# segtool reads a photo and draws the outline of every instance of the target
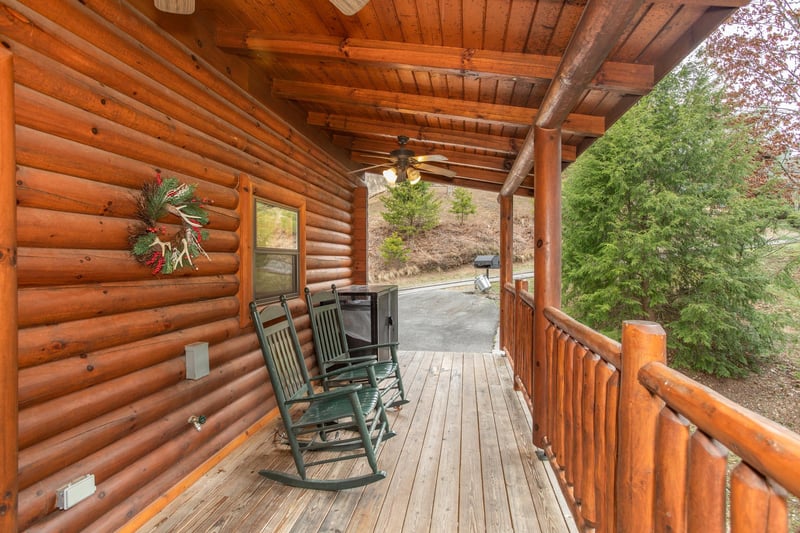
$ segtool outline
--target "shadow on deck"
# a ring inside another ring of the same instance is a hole
[[[383,444],[378,465],[389,473],[386,480],[361,488],[337,492],[310,491],[287,487],[259,476],[258,470],[267,467],[294,471],[289,450],[276,442],[281,422],[274,420],[232,453],[140,529],[144,532],[253,531],[402,531],[537,531],[560,532],[574,530],[574,522],[562,512],[549,465],[538,460],[532,444],[530,418],[518,393],[513,390],[511,372],[506,357],[490,354],[426,352],[400,352],[410,404],[389,414],[397,436]],[[328,477],[348,477],[353,461],[320,466]]]

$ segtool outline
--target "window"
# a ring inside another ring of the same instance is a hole
[[[306,204],[303,196],[260,179],[243,175],[239,184],[240,204],[240,285],[238,295],[241,303],[240,322],[244,328],[250,322],[248,305],[252,301],[262,304],[276,301],[280,295],[286,295],[289,299],[299,297],[306,282],[305,275],[305,246]]]
[[[253,280],[254,300],[259,301],[270,300],[282,295],[295,296],[299,294],[299,214],[297,209],[270,203],[256,198],[254,212]]]

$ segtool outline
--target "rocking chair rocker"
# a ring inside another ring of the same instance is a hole
[[[304,362],[300,346],[286,299],[281,296],[281,304],[269,306],[259,311],[255,303],[250,302],[250,311],[270,378],[298,475],[276,470],[260,470],[260,474],[268,478],[291,486],[322,490],[341,490],[362,486],[385,478],[386,472],[378,469],[376,454],[383,440],[395,435],[390,429],[371,363],[366,362],[357,366],[368,376],[367,384],[355,384],[322,392],[315,392],[312,382],[335,378],[334,372],[310,378]],[[358,458],[366,457],[372,472],[366,475],[340,479],[313,479],[308,476],[307,468],[316,465]],[[353,453],[322,454],[324,458],[312,461],[305,461],[305,453],[315,451],[339,452],[349,450]],[[338,432],[354,432],[358,435],[331,441],[328,437]],[[299,412],[291,407],[304,403],[304,411]]]
[[[374,371],[385,407],[398,407],[409,402],[406,397],[397,356],[397,342],[383,343],[349,348],[345,331],[344,320],[338,293],[333,284],[330,291],[321,291],[312,295],[309,289],[304,290],[313,334],[315,355],[321,372],[327,372],[334,368],[338,370],[337,375],[326,380],[325,386],[338,386],[354,383],[363,383],[367,381],[367,372],[361,363],[374,361],[374,366],[370,367]],[[377,353],[377,349],[388,347],[391,355],[391,360],[377,362],[377,355],[369,355],[370,350]]]

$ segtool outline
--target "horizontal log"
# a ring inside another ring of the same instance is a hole
[[[101,216],[133,219],[138,217],[136,198],[140,191],[29,167],[19,167],[16,173],[18,206],[56,210],[57,211]],[[216,199],[205,195],[201,197],[211,202],[205,208],[209,216],[209,222],[205,228],[232,231],[239,227],[239,218],[237,212],[218,206]],[[217,194],[219,199],[230,201],[222,195]],[[222,188],[214,185],[214,192]],[[205,184],[204,188],[209,189],[211,184]],[[167,220],[177,220],[173,215]],[[232,201],[236,202],[236,196],[232,196]]]
[[[249,375],[250,379],[245,383],[238,384],[245,390],[252,390],[266,383],[267,375],[260,354],[253,352],[251,356],[241,357],[238,361],[215,369],[214,373],[201,380],[193,381],[183,381],[179,384],[147,396],[131,391],[126,405],[66,430],[20,451],[19,460],[19,481],[21,490],[42,480],[129,435],[183,408],[194,399],[211,395],[218,390],[222,390],[243,376]],[[64,405],[61,409],[68,411],[72,406]]]
[[[307,270],[306,274],[307,282],[311,284],[319,283],[328,280],[333,280],[346,277],[350,277],[353,271],[349,268],[329,268],[325,269]]]
[[[18,207],[17,212],[18,238],[19,246],[35,248],[60,248],[94,250],[126,250],[130,248],[130,237],[137,228],[145,228],[144,222],[137,220],[62,212],[45,209]],[[201,244],[207,253],[222,252],[234,252],[238,250],[239,240],[236,232],[205,229],[208,238],[203,240]],[[181,226],[164,223],[158,225],[166,230],[164,240],[170,240],[183,231]]]
[[[211,346],[237,336],[241,331],[238,318],[231,318],[225,320],[172,332],[160,336],[75,357],[21,370],[19,377],[19,401],[21,409],[54,399],[101,384],[148,367],[171,360],[183,354],[185,345],[195,342],[203,341],[208,342]]]
[[[150,50],[157,50],[163,58],[199,82],[200,87],[211,89],[224,101],[238,108],[237,118],[246,117],[248,130],[255,134],[263,131],[264,124],[271,129],[276,141],[284,142],[282,151],[289,157],[296,159],[307,156],[312,161],[317,161],[321,175],[331,174],[334,169],[342,172],[346,171],[338,160],[319,148],[302,133],[293,127],[277,113],[269,109],[230,80],[221,75],[217,69],[199,60],[175,40],[154,29],[156,25],[128,5],[110,6],[102,2],[89,2],[89,7],[110,21],[113,29],[122,28],[138,42],[144,43]],[[113,55],[117,50],[104,35],[85,31],[82,26],[72,29]],[[149,66],[148,57],[137,47],[131,50],[141,57],[136,64]],[[197,84],[193,84],[193,96],[201,97],[203,92],[197,91]],[[160,75],[160,70],[153,79],[172,79]],[[352,181],[345,178],[343,182],[348,189]],[[342,181],[338,176],[335,181]],[[155,64],[155,69],[161,65]]]
[[[350,267],[353,262],[351,257],[331,256],[314,256],[306,255],[306,266],[308,270],[324,269],[331,268],[343,268]]]
[[[99,86],[93,81],[80,82],[68,73],[64,67],[40,56],[41,65],[17,58],[18,82],[32,90],[145,135],[168,143],[174,148],[170,151],[179,154],[185,151],[195,154],[203,154],[204,158],[250,174],[277,179],[275,169],[272,165],[223,143],[206,136],[198,135],[189,127],[174,120],[167,122],[148,107],[119,96],[104,86]],[[317,200],[331,198],[330,203],[343,202],[329,193],[311,188],[308,196]],[[303,171],[302,167],[284,170],[287,175],[285,186],[291,187],[296,178],[292,172]]]
[[[324,206],[317,206],[312,209],[310,205],[307,211],[307,224],[314,226],[318,226],[335,231],[339,231],[345,233],[349,233],[352,231],[351,226],[352,217],[348,211],[331,208]]]
[[[128,157],[138,157],[158,165],[168,174],[173,171],[179,172],[221,185],[235,187],[238,173],[237,169],[217,163],[194,153],[172,146],[165,142],[120,125],[64,103],[56,99],[18,85],[15,92],[16,104],[16,120],[19,125],[34,129]]]
[[[315,255],[323,256],[327,255],[338,256],[350,256],[352,252],[352,248],[350,245],[333,243],[318,241],[312,241],[307,239],[306,244],[306,249],[307,257]]]
[[[239,311],[239,301],[235,296],[216,299],[111,315],[23,329],[19,333],[18,365],[21,369],[67,358],[76,355],[133,342],[184,328],[237,316]]]
[[[205,441],[186,421],[192,414],[203,413],[208,417],[207,433],[213,431],[212,426],[231,422],[248,410],[261,413],[258,404],[264,403],[268,396],[266,385],[259,387],[254,385],[263,379],[263,370],[259,369],[233,383],[210,394],[199,398],[171,415],[132,433],[97,452],[49,477],[34,484],[20,492],[19,521],[23,529],[28,528],[35,520],[55,511],[55,492],[57,488],[87,472],[93,472],[99,489],[94,497],[83,502],[82,513],[56,513],[55,518],[65,530],[79,531],[88,519],[103,513],[91,507],[112,506],[137,490],[139,486],[153,478],[160,472]],[[175,456],[158,452],[173,442],[182,443],[182,453]],[[137,467],[136,463],[141,460],[149,464],[150,468]],[[215,414],[224,409],[219,422],[214,420]],[[113,488],[103,485],[111,479]],[[121,471],[129,472],[126,476],[119,476]],[[241,389],[250,391],[242,396]],[[237,388],[249,384],[251,388]]]
[[[123,156],[94,147],[23,126],[16,125],[17,158],[19,165],[72,176],[95,182],[138,190],[144,182],[155,177],[160,168]],[[197,196],[212,199],[216,208],[224,209],[236,209],[239,199],[236,190],[171,170],[166,175],[175,177],[183,182],[197,185]],[[27,177],[23,174],[23,180]]]
[[[306,235],[307,241],[318,241],[335,244],[349,244],[353,241],[351,235],[334,231],[319,227],[308,225],[306,228]]]
[[[159,471],[157,476],[146,484],[138,486],[137,493],[107,510],[90,526],[98,531],[114,531],[131,523],[131,517],[138,517],[142,511],[146,511],[151,503],[162,498],[188,479],[197,475],[199,469],[208,469],[208,458],[213,457],[232,443],[251,437],[265,424],[264,419],[270,416],[276,406],[273,397],[244,412],[239,418],[232,416],[207,440],[199,444],[197,448],[189,452],[180,453],[175,461]],[[161,454],[167,454],[174,447],[181,452],[183,443],[174,441],[167,444],[169,449],[163,448],[157,451]],[[249,407],[238,402],[230,407],[238,409]],[[213,419],[222,420],[222,412]]]
[[[717,440],[766,477],[771,478],[794,495],[800,495],[800,478],[796,475],[797,459],[800,455],[800,436],[784,427],[735,403],[709,388],[658,361],[644,366],[638,373],[639,381],[651,392],[659,397],[676,412],[685,417],[700,430]]]
[[[319,282],[312,283],[308,283],[307,286],[312,293],[318,292],[319,291],[330,290],[332,284],[338,287],[343,287],[351,285],[355,283],[353,279],[348,277],[344,277],[346,278],[335,279]]]
[[[23,287],[128,281],[154,278],[149,268],[136,262],[128,251],[83,250],[28,248],[20,247],[18,251],[19,286]],[[182,269],[170,275],[167,279],[176,279],[180,277],[205,276],[234,274],[238,271],[239,259],[236,254],[210,253],[210,260],[200,256],[193,261],[197,269]],[[54,265],[58,265],[58,269],[54,269]]]
[[[285,167],[288,173],[300,175],[303,181],[318,182],[330,192],[349,201],[350,178],[332,170],[331,165],[334,161],[324,152],[310,145],[299,151],[295,144],[303,138],[284,124],[277,132],[270,131],[272,115],[262,116],[263,106],[213,71],[213,77],[200,86],[186,75],[170,68],[141,49],[141,39],[148,34],[158,34],[150,27],[141,29],[147,33],[134,33],[136,45],[126,37],[122,37],[116,25],[99,25],[96,18],[87,18],[88,12],[68,6],[47,5],[46,10],[52,19],[70,23],[87,41],[102,48],[110,55],[100,55],[92,45],[61,37],[65,32],[29,9],[19,5],[22,16],[0,21],[2,32],[19,42],[80,72],[171,116],[247,152],[255,152],[257,158]],[[172,60],[188,61],[192,66],[187,72],[194,76],[199,67],[194,55],[184,50],[176,50]],[[211,82],[226,84],[233,92],[220,98],[207,90]],[[231,106],[232,98],[236,100],[249,99],[246,106],[238,109]],[[166,40],[158,50],[175,49],[175,43]],[[206,109],[221,117],[221,121],[209,113],[198,113],[198,109]],[[314,168],[324,179],[308,172]],[[223,133],[210,125],[223,126]],[[237,128],[224,128],[226,122]],[[88,27],[81,24],[77,20],[84,20]],[[12,49],[20,48],[11,43]]]
[[[123,375],[119,378],[42,403],[20,411],[19,418],[19,449],[23,450],[57,434],[61,433],[129,403],[132,394],[141,399],[178,383],[184,378],[185,360],[176,358],[138,371]]]
[[[90,387],[67,394],[22,410],[19,419],[19,448],[23,449],[130,403],[132,398],[143,398],[174,385],[185,379],[185,358],[180,355],[174,358]],[[255,335],[244,335],[209,346],[209,366],[212,372],[245,354],[258,350],[258,343]]]
[[[154,279],[128,282],[89,284],[72,286],[38,287],[25,288],[18,291],[20,324],[21,328],[110,315],[145,309],[167,306],[196,301],[200,298],[208,300],[236,294],[239,284],[235,275],[208,277],[194,277],[171,279]]]

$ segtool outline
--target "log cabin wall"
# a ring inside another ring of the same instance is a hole
[[[225,76],[124,2],[21,0],[0,2],[0,42],[13,56],[15,80],[19,332],[18,336],[19,388],[19,530],[111,530],[123,524],[266,415],[275,406],[256,339],[243,313],[249,298],[241,289],[242,250],[243,204],[251,200],[239,185],[244,176],[263,187],[306,199],[306,282],[312,289],[366,281],[365,253],[353,254],[354,243],[364,246],[366,196],[326,150],[241,88],[251,77],[241,65],[234,65]],[[197,268],[158,278],[132,258],[128,248],[129,235],[136,222],[136,198],[141,186],[159,172],[197,186],[197,194],[210,200],[209,240],[203,244],[211,259],[197,258]],[[98,492],[66,512],[56,508],[55,489],[86,474],[94,474]],[[211,375],[199,380],[185,380],[184,345],[203,340],[209,344]],[[296,300],[297,322],[306,355],[311,361],[311,337],[302,302]],[[203,414],[209,420],[199,432],[186,422],[190,416]]]

